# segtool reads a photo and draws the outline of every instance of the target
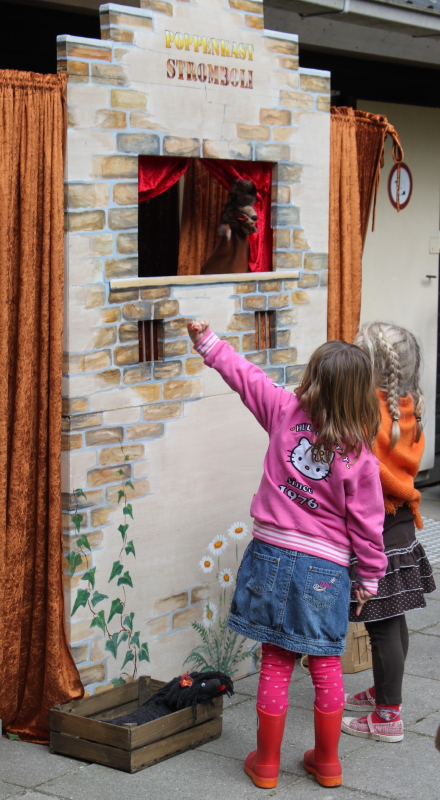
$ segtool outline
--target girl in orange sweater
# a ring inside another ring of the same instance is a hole
[[[422,546],[417,540],[415,528],[424,527],[419,513],[420,495],[414,485],[424,447],[424,438],[422,430],[423,395],[419,386],[420,349],[413,335],[405,329],[384,323],[375,322],[363,324],[353,343],[368,353],[373,363],[375,385],[380,402],[382,422],[373,451],[380,462],[380,478],[385,501],[384,542],[388,565],[385,576],[379,580],[377,595],[366,603],[356,616],[356,589],[352,595],[350,621],[364,621],[371,640],[374,686],[361,693],[345,697],[345,709],[353,711],[367,711],[369,715],[360,718],[344,717],[341,729],[351,735],[391,742],[403,740],[403,723],[400,716],[404,664],[408,648],[408,632],[404,612],[426,606],[424,594],[436,590],[431,568]],[[354,577],[356,567],[356,558],[352,558],[351,568]]]

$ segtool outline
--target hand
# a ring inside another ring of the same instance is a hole
[[[362,610],[363,605],[374,596],[363,587],[359,585],[359,588],[355,590],[355,594],[357,598],[356,616],[359,616]]]
[[[190,337],[192,342],[195,344],[201,339],[209,327],[209,321],[205,320],[201,320],[199,321],[190,321],[187,325],[188,333]]]

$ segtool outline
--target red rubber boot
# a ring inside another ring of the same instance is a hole
[[[273,788],[277,786],[280,763],[280,749],[283,736],[287,709],[282,715],[269,715],[257,706],[257,711],[259,723],[257,733],[257,750],[250,752],[245,761],[244,770],[258,788]]]
[[[315,748],[306,752],[304,756],[304,766],[307,771],[315,775],[319,784],[325,787],[334,787],[342,784],[342,767],[338,757],[338,745],[340,737],[342,720],[344,708],[330,713],[321,712],[315,705],[314,710],[315,742]]]

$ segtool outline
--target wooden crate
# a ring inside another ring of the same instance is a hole
[[[102,721],[126,714],[142,705],[156,690],[166,684],[143,675],[139,680],[107,691],[101,694],[78,700],[53,708],[50,713],[50,751],[96,763],[132,773],[136,772],[177,754],[217,738],[221,735],[222,723],[223,697],[215,698],[213,706],[197,704],[197,719],[194,725],[192,708],[184,709],[154,721],[131,728],[118,727]]]
[[[363,623],[350,623],[348,633],[346,639],[346,650],[341,659],[343,673],[355,673],[372,668],[371,646],[368,633]]]

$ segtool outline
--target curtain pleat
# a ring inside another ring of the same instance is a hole
[[[352,342],[359,326],[362,282],[362,256],[371,208],[373,205],[373,230],[376,201],[380,178],[380,171],[384,163],[384,146],[387,135],[393,139],[393,159],[398,164],[402,163],[404,157],[398,134],[384,116],[342,107],[331,108],[330,167],[329,252],[328,317],[328,340],[339,339]]]
[[[0,709],[4,729],[29,741],[46,742],[48,737],[50,707],[83,695],[83,688],[66,640],[62,577],[61,487],[61,400],[63,299],[63,159],[66,75],[42,75],[5,70],[0,72],[0,288],[2,300],[0,307],[0,492]]]

